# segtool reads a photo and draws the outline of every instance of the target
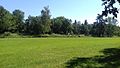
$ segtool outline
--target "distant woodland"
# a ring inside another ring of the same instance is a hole
[[[27,19],[24,19],[24,12],[18,9],[16,9],[11,13],[6,9],[2,6],[0,6],[0,35],[8,35],[12,33],[14,33],[22,35],[36,35],[47,34],[51,35],[52,34],[69,35],[83,35],[88,36],[101,37],[105,37],[120,36],[120,27],[118,26],[117,25],[118,21],[116,19],[118,11],[118,9],[114,7],[111,6],[115,3],[117,3],[113,1],[115,0],[103,0],[103,5],[105,6],[105,10],[101,12],[103,13],[96,16],[96,21],[91,24],[86,20],[84,22],[76,21],[78,20],[73,21],[70,19],[63,17],[65,16],[60,16],[55,18],[51,18],[50,10],[49,7],[43,7],[45,8],[41,9],[41,13],[37,16],[33,16],[29,15]],[[112,14],[115,16],[113,17],[108,17],[108,14]],[[104,20],[103,16],[107,16],[106,17]],[[112,8],[112,9],[109,8],[113,7]],[[119,3],[119,0],[118,1]]]

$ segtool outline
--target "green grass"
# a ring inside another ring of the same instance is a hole
[[[98,52],[106,48],[115,48],[120,47],[120,38],[4,38],[2,39],[1,37],[0,42],[0,68],[63,68],[65,63],[69,60],[74,57],[90,57],[98,55],[102,55],[102,53]]]

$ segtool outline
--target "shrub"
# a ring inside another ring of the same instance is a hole
[[[2,35],[6,36],[10,36],[11,33],[9,32],[4,32],[4,34]]]

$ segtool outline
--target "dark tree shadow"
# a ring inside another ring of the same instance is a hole
[[[110,48],[106,49],[102,50],[104,51],[99,51],[101,52],[105,55],[100,56],[90,57],[75,57],[65,63],[66,64],[66,68],[120,68],[120,48]]]

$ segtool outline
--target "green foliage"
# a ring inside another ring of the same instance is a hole
[[[52,27],[52,32],[55,33],[62,34],[63,33],[62,28],[63,23],[65,19],[64,17],[56,17],[58,18],[53,18],[52,21],[52,25],[51,29]]]
[[[117,14],[119,13],[118,10],[119,12],[118,8],[114,7],[113,5],[116,3],[118,3],[119,5],[120,1],[120,0],[102,0],[103,2],[102,6],[103,4],[105,8],[104,12],[103,10],[102,12],[102,16],[108,16],[108,14],[113,14],[115,18],[116,17],[117,19]]]
[[[92,36],[103,37],[107,34],[105,34],[106,28],[106,24],[104,19],[102,19],[104,18],[100,16],[102,15],[98,15],[97,20],[96,18],[96,22],[94,22],[92,30]]]
[[[6,32],[2,34],[1,33],[0,38],[20,38],[25,37],[16,33]],[[27,37],[29,36],[24,36]]]
[[[98,15],[95,23],[93,24],[89,24],[89,21],[88,23],[86,19],[85,22],[81,24],[81,22],[80,21],[76,21],[76,19],[74,23],[72,23],[72,20],[64,17],[62,16],[51,19],[51,17],[49,7],[44,7],[44,9],[42,10],[40,15],[38,16],[29,16],[28,19],[24,20],[24,12],[18,9],[19,10],[14,10],[13,13],[11,13],[7,10],[3,8],[5,7],[0,6],[0,34],[4,34],[5,32],[16,33],[16,34],[29,35],[38,37],[43,34],[43,35],[50,34],[59,34],[67,36],[68,34],[68,36],[72,35],[71,36],[84,34],[86,36],[92,36],[101,37],[105,37],[120,36],[120,27],[115,25],[117,25],[117,20],[114,18],[112,18],[108,17],[107,19],[103,19],[103,13],[102,15]]]
[[[14,10],[13,13],[13,17],[14,23],[13,27],[14,27],[16,28],[13,28],[17,30],[13,30],[20,33],[23,32],[24,26],[23,19],[24,21],[24,12],[23,12],[20,10]]]
[[[119,27],[118,26],[116,26],[116,23],[117,21],[114,21],[114,20],[116,20],[116,19],[112,19],[112,18],[108,17],[109,18],[103,19],[103,17],[100,17],[98,16],[97,21],[96,22],[94,22],[93,27],[92,27],[91,34],[92,34],[92,36],[97,36],[97,37],[113,37],[113,36],[118,36],[118,34],[115,34],[117,32],[119,33],[119,30],[116,30],[116,29],[119,29]],[[114,21],[114,22],[113,22]]]
[[[41,17],[39,16],[34,17],[30,16],[29,16],[27,20],[26,18],[25,25],[25,33],[28,34],[41,34],[42,32],[42,28],[43,30],[42,26],[43,26],[41,21]]]
[[[106,25],[106,34],[108,37],[112,37],[114,35],[115,27],[115,26],[111,24],[107,24],[109,25]]]
[[[12,24],[12,14],[8,11],[5,9],[3,8],[5,7],[0,6],[0,33],[4,33],[6,31],[10,30],[10,28]]]
[[[73,33],[76,34],[80,34],[81,32],[81,23],[76,21],[75,19],[75,22],[73,24]]]
[[[49,7],[47,6],[48,7],[43,7],[45,8],[41,11],[41,15],[42,27],[42,32],[43,34],[48,33],[51,31],[51,27],[50,29],[51,25],[51,21],[50,16],[51,18]]]
[[[89,31],[90,31],[87,20],[85,20],[83,27],[84,34],[87,36],[89,35]]]
[[[119,36],[120,38],[120,27],[115,27],[114,25],[114,34],[115,36]]]
[[[10,32],[6,32],[5,31],[4,36],[9,36],[10,34]]]
[[[27,20],[26,18],[25,24],[24,31],[25,29],[25,34],[35,34],[36,35],[41,34],[45,34],[50,32],[51,30],[51,23],[50,14],[49,16],[50,12],[50,9],[49,11],[48,7],[43,7],[45,8],[41,11],[41,15],[40,16],[32,17],[34,16],[29,16]]]
[[[63,34],[71,34],[72,32],[71,20],[67,19],[65,19],[62,26],[61,27],[62,32],[63,30]]]
[[[58,17],[53,19],[52,20],[52,29],[53,33],[64,34],[72,34],[72,32],[73,28],[71,23],[72,21],[64,17]]]

